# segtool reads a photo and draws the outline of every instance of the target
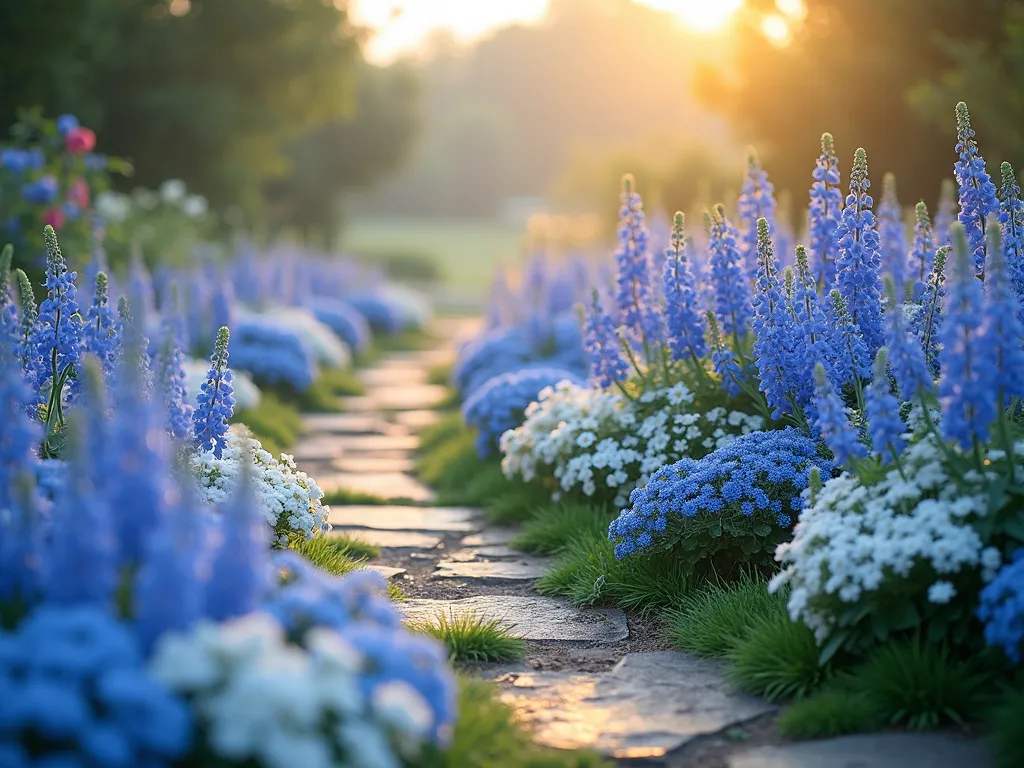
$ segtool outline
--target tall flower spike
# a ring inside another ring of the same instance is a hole
[[[914,239],[910,257],[911,278],[914,282],[913,295],[914,300],[919,302],[923,297],[929,275],[932,269],[935,252],[935,242],[928,210],[925,202],[919,201],[915,208],[915,216]],[[902,301],[903,293],[896,297]]]
[[[628,377],[629,367],[623,356],[623,351],[617,335],[614,321],[603,306],[599,293],[595,288],[588,310],[581,307],[584,329],[584,343],[591,369],[591,377],[599,388],[609,388],[617,382],[623,381]]]
[[[1021,190],[1012,167],[1007,161],[1001,164],[1001,177],[999,217],[1008,278],[1018,302],[1018,318],[1024,324],[1024,201],[1021,197]]]
[[[950,230],[951,225],[957,220],[958,211],[957,200],[957,188],[954,180],[946,178],[942,181],[939,200],[934,221],[935,248],[952,245]]]
[[[6,245],[0,255],[0,337],[12,346],[17,343],[19,327],[18,315],[11,286],[11,267],[13,255],[13,249],[12,245]]]
[[[987,217],[999,210],[995,187],[986,170],[984,160],[974,139],[975,133],[971,126],[967,105],[961,101],[956,105],[957,135],[956,149],[959,158],[954,167],[959,190],[959,210],[958,221],[963,226],[977,275],[984,273],[986,236],[985,232]]]
[[[907,254],[908,250],[905,225],[903,219],[903,211],[897,196],[895,175],[887,172],[883,178],[883,193],[878,209],[878,226],[882,267],[884,273],[892,277],[899,296],[903,296],[907,277]]]
[[[798,327],[795,337],[794,364],[794,394],[805,409],[813,405],[814,391],[814,367],[817,362],[826,362],[829,356],[827,319],[816,290],[816,283],[811,271],[807,252],[804,246],[796,246],[796,270],[793,298],[793,309]]]
[[[905,328],[903,311],[895,295],[895,285],[890,277],[886,277],[885,286],[891,309],[885,314],[890,368],[903,401],[909,401],[922,394],[931,392],[934,384],[931,372],[925,360],[923,349],[917,338]]]
[[[906,443],[903,437],[906,427],[899,414],[899,403],[891,391],[887,369],[888,365],[887,351],[883,346],[876,355],[872,383],[865,389],[865,412],[868,422],[868,429],[874,452],[887,463],[891,460],[897,459],[906,447]]]
[[[1024,336],[1024,329],[1018,317],[1019,303],[1012,290],[1007,272],[1007,265],[998,222],[993,214],[987,224],[988,240],[985,284],[986,300],[982,306],[984,330],[979,343],[984,349],[981,358],[993,361],[993,368],[985,374],[989,386],[998,393],[999,408],[1005,407],[1007,399],[1024,397],[1024,351],[1021,347]]]
[[[850,316],[844,300],[838,289],[833,289],[829,295],[829,304],[827,314],[829,333],[828,347],[829,353],[829,379],[832,387],[841,391],[843,386],[854,382],[855,378],[868,379],[871,370],[868,349],[859,329]]]
[[[221,543],[214,556],[211,577],[206,590],[204,612],[207,617],[219,622],[257,610],[268,587],[267,551],[269,547],[267,527],[259,512],[253,475],[253,457],[246,452],[241,458],[242,468],[235,493],[221,508]]]
[[[815,368],[815,382],[817,421],[816,425],[821,434],[822,439],[834,455],[838,466],[846,465],[852,460],[866,457],[867,453],[863,444],[859,441],[857,432],[850,424],[843,404],[832,388],[823,365],[819,362]]]
[[[838,252],[837,230],[840,220],[843,202],[843,196],[840,186],[841,181],[838,158],[835,153],[833,138],[830,133],[824,133],[821,138],[821,153],[816,163],[810,195],[810,205],[808,215],[809,249],[813,274],[819,288],[829,290],[835,281]]]
[[[936,252],[931,273],[926,284],[920,303],[921,307],[911,323],[910,330],[918,340],[923,350],[929,370],[936,374],[939,370],[939,335],[945,311],[946,281],[945,268],[949,250],[949,246],[942,246]]]
[[[103,373],[108,380],[114,369],[120,349],[115,312],[109,303],[108,292],[108,280],[105,272],[100,271],[96,274],[94,296],[86,315],[86,322],[84,330],[85,351],[97,357],[100,361]]]
[[[791,374],[792,338],[793,327],[785,308],[785,302],[779,285],[776,261],[767,220],[762,218],[757,220],[758,244],[758,257],[757,290],[753,304],[755,312],[752,327],[754,334],[754,353],[759,375],[759,390],[764,394],[774,420],[792,411],[788,379]]]
[[[663,339],[663,318],[654,300],[651,282],[651,264],[648,244],[649,240],[641,198],[635,191],[633,177],[627,174],[623,179],[622,205],[620,209],[619,242],[615,255],[617,269],[616,284],[616,301],[621,322],[626,329],[631,341],[636,342],[648,349]]]
[[[743,372],[733,353],[724,342],[714,311],[707,311],[707,322],[712,351],[712,360],[715,372],[720,376],[723,389],[731,396],[737,396],[741,391],[741,384]]]
[[[31,372],[36,364],[35,359],[36,351],[32,343],[38,321],[38,310],[32,286],[25,272],[17,268],[16,273],[20,303],[20,321],[17,341],[14,348],[15,355],[20,363],[26,379],[33,383]]]
[[[212,450],[215,457],[219,459],[226,444],[225,436],[228,430],[228,423],[233,414],[234,404],[232,381],[232,373],[228,367],[228,349],[230,333],[226,327],[222,327],[218,332],[213,353],[211,357],[211,366],[197,399],[198,406],[194,413],[194,439],[200,450]]]
[[[171,313],[165,315],[161,343],[156,360],[156,371],[157,387],[167,415],[167,427],[173,438],[180,440],[187,440],[191,434],[194,409],[188,400],[187,379],[184,367],[185,357],[180,346],[180,332],[179,325],[183,325],[180,316]]]
[[[665,312],[670,345],[675,361],[689,357],[696,362],[706,354],[707,349],[705,341],[706,319],[699,306],[695,280],[691,269],[687,242],[684,232],[685,217],[680,211],[674,215],[670,247],[665,251],[664,280],[663,286],[666,308]]]
[[[953,226],[953,259],[943,322],[939,334],[940,349],[939,362],[942,373],[939,384],[939,399],[942,409],[942,435],[967,450],[988,440],[990,426],[997,416],[996,394],[989,381],[994,371],[995,362],[981,337],[984,333],[982,309],[983,303],[982,283],[975,276],[975,267],[964,227],[958,223]]]
[[[758,231],[758,219],[765,218],[768,223],[769,236],[774,235],[775,227],[776,203],[774,196],[774,188],[762,166],[755,149],[749,148],[747,170],[736,207],[741,243],[740,247],[742,262],[749,278],[754,279],[759,270]]]
[[[153,386],[150,355],[148,351],[149,345],[149,340],[145,335],[141,326],[141,322],[135,318],[129,300],[124,296],[120,296],[118,304],[118,315],[117,334],[120,346],[120,358],[131,368],[134,378],[142,389],[143,396],[148,398],[152,392]]]
[[[751,298],[748,275],[742,265],[736,232],[726,217],[724,206],[718,204],[714,210],[709,236],[709,244],[712,289],[714,294],[714,310],[717,318],[721,318],[722,331],[725,335],[739,338],[746,333],[751,314]]]
[[[855,154],[850,186],[838,233],[840,254],[838,264],[837,285],[844,299],[852,320],[860,328],[871,359],[883,342],[879,240],[872,211],[872,197],[867,193],[870,186],[866,151],[859,147]]]

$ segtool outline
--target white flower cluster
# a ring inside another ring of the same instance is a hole
[[[220,459],[214,456],[212,450],[195,453],[190,458],[191,469],[197,477],[201,500],[209,504],[218,505],[229,500],[236,487],[246,452],[252,456],[255,468],[254,479],[261,512],[268,523],[274,529],[277,542],[285,546],[291,536],[313,537],[329,529],[328,517],[329,508],[321,503],[324,494],[313,479],[297,469],[292,457],[284,453],[278,460],[262,446],[243,425],[232,425],[226,437],[227,444]]]
[[[703,413],[689,411],[695,395],[682,383],[643,394],[635,401],[616,391],[603,391],[563,382],[540,393],[538,401],[528,407],[523,425],[507,432],[501,437],[502,467],[507,477],[519,476],[526,482],[553,476],[560,490],[555,493],[579,491],[588,496],[609,489],[615,493],[614,503],[623,506],[634,487],[643,486],[657,469],[686,457],[700,457],[723,446],[736,437],[763,428],[763,418],[718,407]]]
[[[268,614],[255,613],[221,624],[204,622],[187,634],[169,633],[160,640],[150,663],[150,673],[167,687],[189,699],[203,726],[210,746],[218,756],[239,764],[250,761],[268,768],[329,768],[340,764],[357,768],[398,768],[403,764],[397,752],[410,752],[428,739],[433,716],[424,698],[408,684],[392,681],[377,686],[367,698],[359,687],[365,659],[335,631],[316,627],[305,633],[304,648],[288,643],[282,626]]]
[[[990,581],[1001,564],[1000,551],[987,545],[972,523],[987,513],[989,483],[997,474],[970,470],[965,477],[967,488],[953,480],[945,468],[942,448],[934,437],[927,436],[914,443],[900,457],[902,469],[891,468],[884,477],[869,486],[848,472],[825,483],[814,502],[801,515],[792,541],[780,545],[775,555],[784,568],[770,583],[771,592],[789,584],[791,588],[788,606],[792,620],[805,622],[822,642],[838,625],[837,612],[899,579],[908,577],[917,565],[928,564],[937,577],[928,589],[927,600],[938,605],[949,602],[957,593],[949,579],[967,568],[981,568],[984,579]],[[991,462],[1004,458],[1004,453],[993,451],[988,457]]]

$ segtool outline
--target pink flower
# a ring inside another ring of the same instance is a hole
[[[66,214],[60,207],[52,207],[43,214],[42,219],[44,224],[52,226],[54,230],[60,230],[66,222]]]
[[[94,132],[87,128],[79,126],[68,130],[65,136],[67,151],[72,154],[84,154],[90,152],[94,149],[96,142],[96,137]]]
[[[72,184],[67,196],[67,200],[81,209],[88,208],[90,201],[90,192],[88,184],[84,179],[78,178]]]

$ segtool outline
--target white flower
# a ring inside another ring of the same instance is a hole
[[[185,182],[179,179],[170,179],[164,181],[159,188],[159,194],[161,199],[166,203],[173,204],[177,204],[181,202],[185,199],[187,191]]]
[[[131,201],[127,196],[111,191],[103,191],[97,195],[94,203],[96,211],[104,220],[114,223],[119,223],[125,221],[130,213]]]
[[[182,203],[182,211],[191,218],[200,218],[207,214],[209,207],[207,199],[200,195],[189,195]]]
[[[947,581],[938,581],[931,585],[928,591],[928,598],[929,602],[937,604],[947,604],[956,594],[956,590],[953,584]]]

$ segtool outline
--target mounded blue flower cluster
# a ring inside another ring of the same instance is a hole
[[[629,509],[623,510],[609,528],[609,539],[615,543],[615,556],[619,559],[654,549],[672,550],[693,565],[703,561],[728,568],[750,560],[770,562],[776,545],[787,537],[805,503],[800,494],[808,486],[810,469],[816,466],[826,478],[833,472],[833,462],[820,456],[818,443],[792,428],[776,431],[756,432],[740,437],[699,460],[685,459],[656,471],[647,485],[631,492]]]
[[[535,365],[493,377],[475,391],[463,404],[462,412],[465,423],[477,430],[476,446],[479,455],[484,458],[495,450],[503,433],[522,424],[525,409],[536,400],[542,390],[566,380],[579,385],[584,384],[584,378],[567,369],[540,365]]]
[[[345,300],[365,318],[372,331],[385,334],[394,334],[406,330],[414,325],[412,319],[399,302],[377,292],[363,292],[345,296]]]
[[[985,625],[985,637],[988,644],[1001,647],[1014,664],[1021,664],[1024,648],[1024,548],[1016,551],[1012,561],[1004,565],[993,580],[981,591],[978,616]]]
[[[248,317],[237,322],[232,330],[231,358],[233,367],[250,372],[258,383],[287,386],[298,392],[306,391],[319,376],[316,361],[316,354],[308,341],[295,331],[277,325],[270,318]]]
[[[372,332],[369,324],[363,314],[350,304],[340,299],[320,298],[313,298],[310,304],[310,308],[316,319],[329,327],[337,335],[355,352],[364,352],[372,342]]]

